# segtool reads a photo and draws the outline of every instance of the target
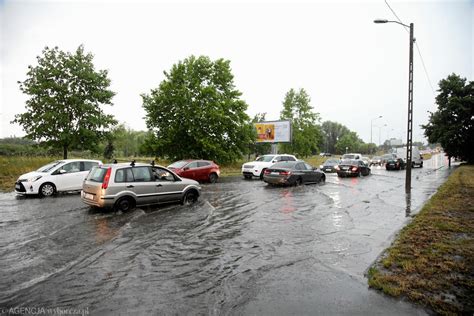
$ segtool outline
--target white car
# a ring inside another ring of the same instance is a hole
[[[298,160],[295,156],[286,154],[276,154],[274,155],[264,155],[259,157],[254,161],[246,163],[242,165],[242,173],[245,179],[250,179],[253,177],[258,177],[263,180],[263,175],[264,171],[275,163],[282,161],[296,161]]]
[[[41,196],[50,196],[62,191],[70,191],[81,190],[84,179],[86,178],[90,170],[95,166],[102,165],[102,162],[98,160],[78,159],[65,159],[52,162],[34,171],[21,175],[18,179],[15,185],[15,191],[19,194],[29,195],[32,194],[38,194]]]

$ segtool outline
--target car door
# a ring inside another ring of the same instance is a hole
[[[310,182],[310,176],[308,173],[309,170],[307,170],[305,164],[302,162],[300,162],[295,165],[295,170],[298,176],[299,175],[301,178],[303,183]]]
[[[158,203],[159,199],[157,192],[157,188],[154,175],[150,166],[135,166],[130,168],[132,172],[133,176],[133,182],[129,181],[127,176],[127,189],[131,189],[135,193],[137,200],[137,205],[142,205]]]
[[[72,161],[74,162],[69,162],[56,169],[52,174],[52,178],[55,185],[57,191],[79,190],[82,186],[83,181],[85,177],[83,173],[81,173],[80,166],[80,161]]]
[[[196,174],[196,178],[200,180],[201,181],[207,181],[209,177],[211,166],[210,162],[204,161],[198,161],[197,165]]]
[[[361,170],[361,174],[365,176],[369,174],[369,169],[368,167],[363,161],[359,160],[358,163],[359,163],[359,167]]]
[[[160,203],[176,201],[181,200],[184,189],[186,185],[179,179],[166,169],[159,167],[153,167],[153,173],[155,177],[155,184],[157,196]]]
[[[312,166],[306,163],[305,162],[305,166],[308,171],[308,177],[310,182],[318,182],[320,177],[320,175],[317,171],[316,172]]]
[[[181,176],[185,178],[194,179],[196,180],[196,170],[198,165],[196,161],[192,162],[190,162],[190,163],[183,167],[183,171],[181,172]]]

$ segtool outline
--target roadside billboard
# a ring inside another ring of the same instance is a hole
[[[257,143],[280,143],[291,142],[291,125],[290,121],[270,121],[268,122],[264,122],[254,123],[257,133]]]

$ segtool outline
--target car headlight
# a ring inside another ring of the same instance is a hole
[[[28,182],[34,182],[40,179],[41,178],[43,177],[41,176],[36,176],[31,178],[30,179],[29,177]]]
[[[320,165],[320,169],[323,169],[323,165]]]

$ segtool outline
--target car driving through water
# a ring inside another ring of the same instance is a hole
[[[303,161],[285,161],[276,163],[264,171],[263,181],[271,185],[299,185],[309,183],[325,182],[325,174],[316,168]]]
[[[104,208],[112,208],[122,211],[127,211],[132,209],[136,206],[140,206],[176,202],[180,202],[183,204],[191,204],[197,201],[200,194],[201,188],[197,181],[180,177],[167,168],[151,164],[133,163],[110,164],[94,167],[90,172],[83,184],[81,196],[83,202],[89,205]]]

